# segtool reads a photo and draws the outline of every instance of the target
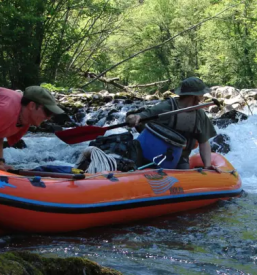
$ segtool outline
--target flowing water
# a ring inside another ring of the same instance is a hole
[[[242,197],[219,203],[211,207],[183,214],[138,222],[131,224],[92,229],[67,234],[49,235],[18,235],[10,237],[5,237],[6,242],[1,245],[1,251],[28,250],[49,256],[59,257],[78,256],[86,257],[95,261],[102,265],[114,268],[125,274],[141,275],[183,274],[241,274],[257,274],[257,142],[257,115],[252,115],[248,120],[233,124],[222,130],[217,128],[217,133],[226,133],[230,138],[231,151],[224,156],[235,166],[241,176],[245,193]],[[24,139],[29,148],[21,150],[11,148],[5,149],[5,156],[8,162],[16,167],[32,168],[36,166],[47,164],[69,165],[74,164],[81,150],[86,147],[87,143],[69,146],[65,144],[53,136],[28,135]],[[124,131],[122,129],[118,129],[113,132]]]

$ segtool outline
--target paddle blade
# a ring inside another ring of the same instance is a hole
[[[82,126],[78,127],[66,130],[60,131],[55,132],[55,135],[63,141],[68,144],[74,144],[83,142],[93,140],[99,136],[104,135],[107,130],[107,127],[87,126]]]

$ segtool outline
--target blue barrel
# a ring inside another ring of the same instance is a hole
[[[165,155],[166,159],[161,163],[160,163],[160,167],[168,169],[172,169],[176,168],[182,153],[183,147],[185,147],[187,142],[185,137],[173,130],[169,128],[157,123],[152,122],[145,125],[145,128],[142,133],[138,136],[137,140],[140,142],[142,149],[144,158],[150,162],[152,162],[155,157],[161,155]],[[156,158],[156,163],[160,162],[164,157]]]

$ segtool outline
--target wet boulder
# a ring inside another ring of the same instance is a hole
[[[62,114],[56,115],[52,117],[51,121],[61,126],[64,126],[66,122],[71,122],[71,120],[68,114],[64,113]]]
[[[77,257],[64,258],[48,257],[44,257],[37,254],[28,252],[27,251],[21,252],[12,252],[4,253],[0,255],[0,275],[9,275],[13,274],[18,275],[23,275],[27,274],[34,275],[43,274],[48,275],[52,274],[59,275],[69,274],[76,275],[88,274],[93,275],[121,275],[123,274],[110,268],[103,267],[94,262],[89,260],[85,258]]]
[[[80,112],[75,113],[73,117],[74,119],[77,123],[81,123],[85,117],[87,115],[85,113],[80,111]]]
[[[240,92],[241,91],[233,87],[229,86],[213,86],[212,88],[211,86],[211,91],[210,93],[212,97],[218,98],[222,98],[229,99],[238,96]]]
[[[111,95],[106,95],[104,96],[103,97],[103,102],[105,103],[112,102],[114,97]]]
[[[210,106],[208,110],[209,112],[209,113],[213,114],[217,114],[219,111],[219,107],[216,105],[212,106]]]
[[[224,134],[219,134],[213,138],[210,143],[211,147],[211,151],[223,154],[227,154],[230,150],[230,137],[228,135]]]
[[[103,98],[103,102],[106,103],[111,102],[113,99],[115,97],[106,90],[101,90],[99,93],[102,97]]]
[[[242,89],[240,92],[243,97],[246,98],[252,97],[254,100],[257,100],[257,89]]]
[[[91,118],[90,120],[89,118],[86,122],[87,125],[95,125],[98,121],[98,119],[96,118]]]
[[[131,98],[131,94],[127,92],[119,92],[115,94],[114,99],[127,99]]]
[[[7,148],[12,147],[16,149],[22,149],[27,148],[27,146],[23,139],[20,140],[16,143],[14,145],[10,146],[7,141],[4,141],[3,148]]]
[[[237,123],[242,120],[245,120],[249,117],[243,113],[240,112],[235,110],[230,110],[232,111],[227,112],[220,116],[220,118],[214,119],[212,120],[213,124],[218,126],[220,128],[225,128],[229,125],[235,123]]]
[[[223,104],[224,104],[226,110],[229,111],[236,109],[242,109],[245,105],[246,104],[244,98],[243,98],[239,95],[234,97],[233,98],[225,99]]]
[[[245,114],[241,112],[234,110],[230,110],[232,111],[227,112],[220,116],[222,117],[219,118],[228,118],[233,120],[237,123],[239,121],[243,120],[247,120],[248,118],[249,117]]]
[[[71,121],[72,122],[65,122],[64,127],[69,128],[78,126],[75,124],[77,123],[75,123]]]
[[[37,128],[37,132],[42,132],[53,133],[57,131],[61,131],[64,129],[61,126],[56,124],[49,121],[45,121],[38,127]]]
[[[133,100],[131,99],[125,99],[124,102],[124,104],[132,104],[133,102]]]
[[[111,109],[108,113],[107,117],[106,118],[106,123],[110,124],[112,121],[116,121],[114,120],[119,118],[119,113],[118,113],[119,111],[118,110],[113,108],[114,109]]]
[[[177,95],[175,94],[171,91],[165,91],[162,95],[164,99],[171,98],[169,97],[174,97]]]
[[[145,96],[145,100],[150,100],[148,101],[155,100],[159,100],[160,98],[155,94],[151,95],[147,95]]]

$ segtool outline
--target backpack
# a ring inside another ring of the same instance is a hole
[[[132,164],[131,161],[133,161],[135,165],[135,166],[139,167],[140,166],[144,163],[142,149],[140,144],[138,140],[133,140],[133,136],[130,132],[127,132],[119,134],[115,134],[108,136],[100,136],[95,139],[95,140],[90,142],[89,146],[93,146],[97,147],[103,151],[107,154],[116,154],[122,157],[122,161],[121,159],[118,160],[118,164],[121,163],[123,168],[127,165],[123,164],[126,162],[126,158],[129,163],[128,167],[129,166],[130,168]]]

